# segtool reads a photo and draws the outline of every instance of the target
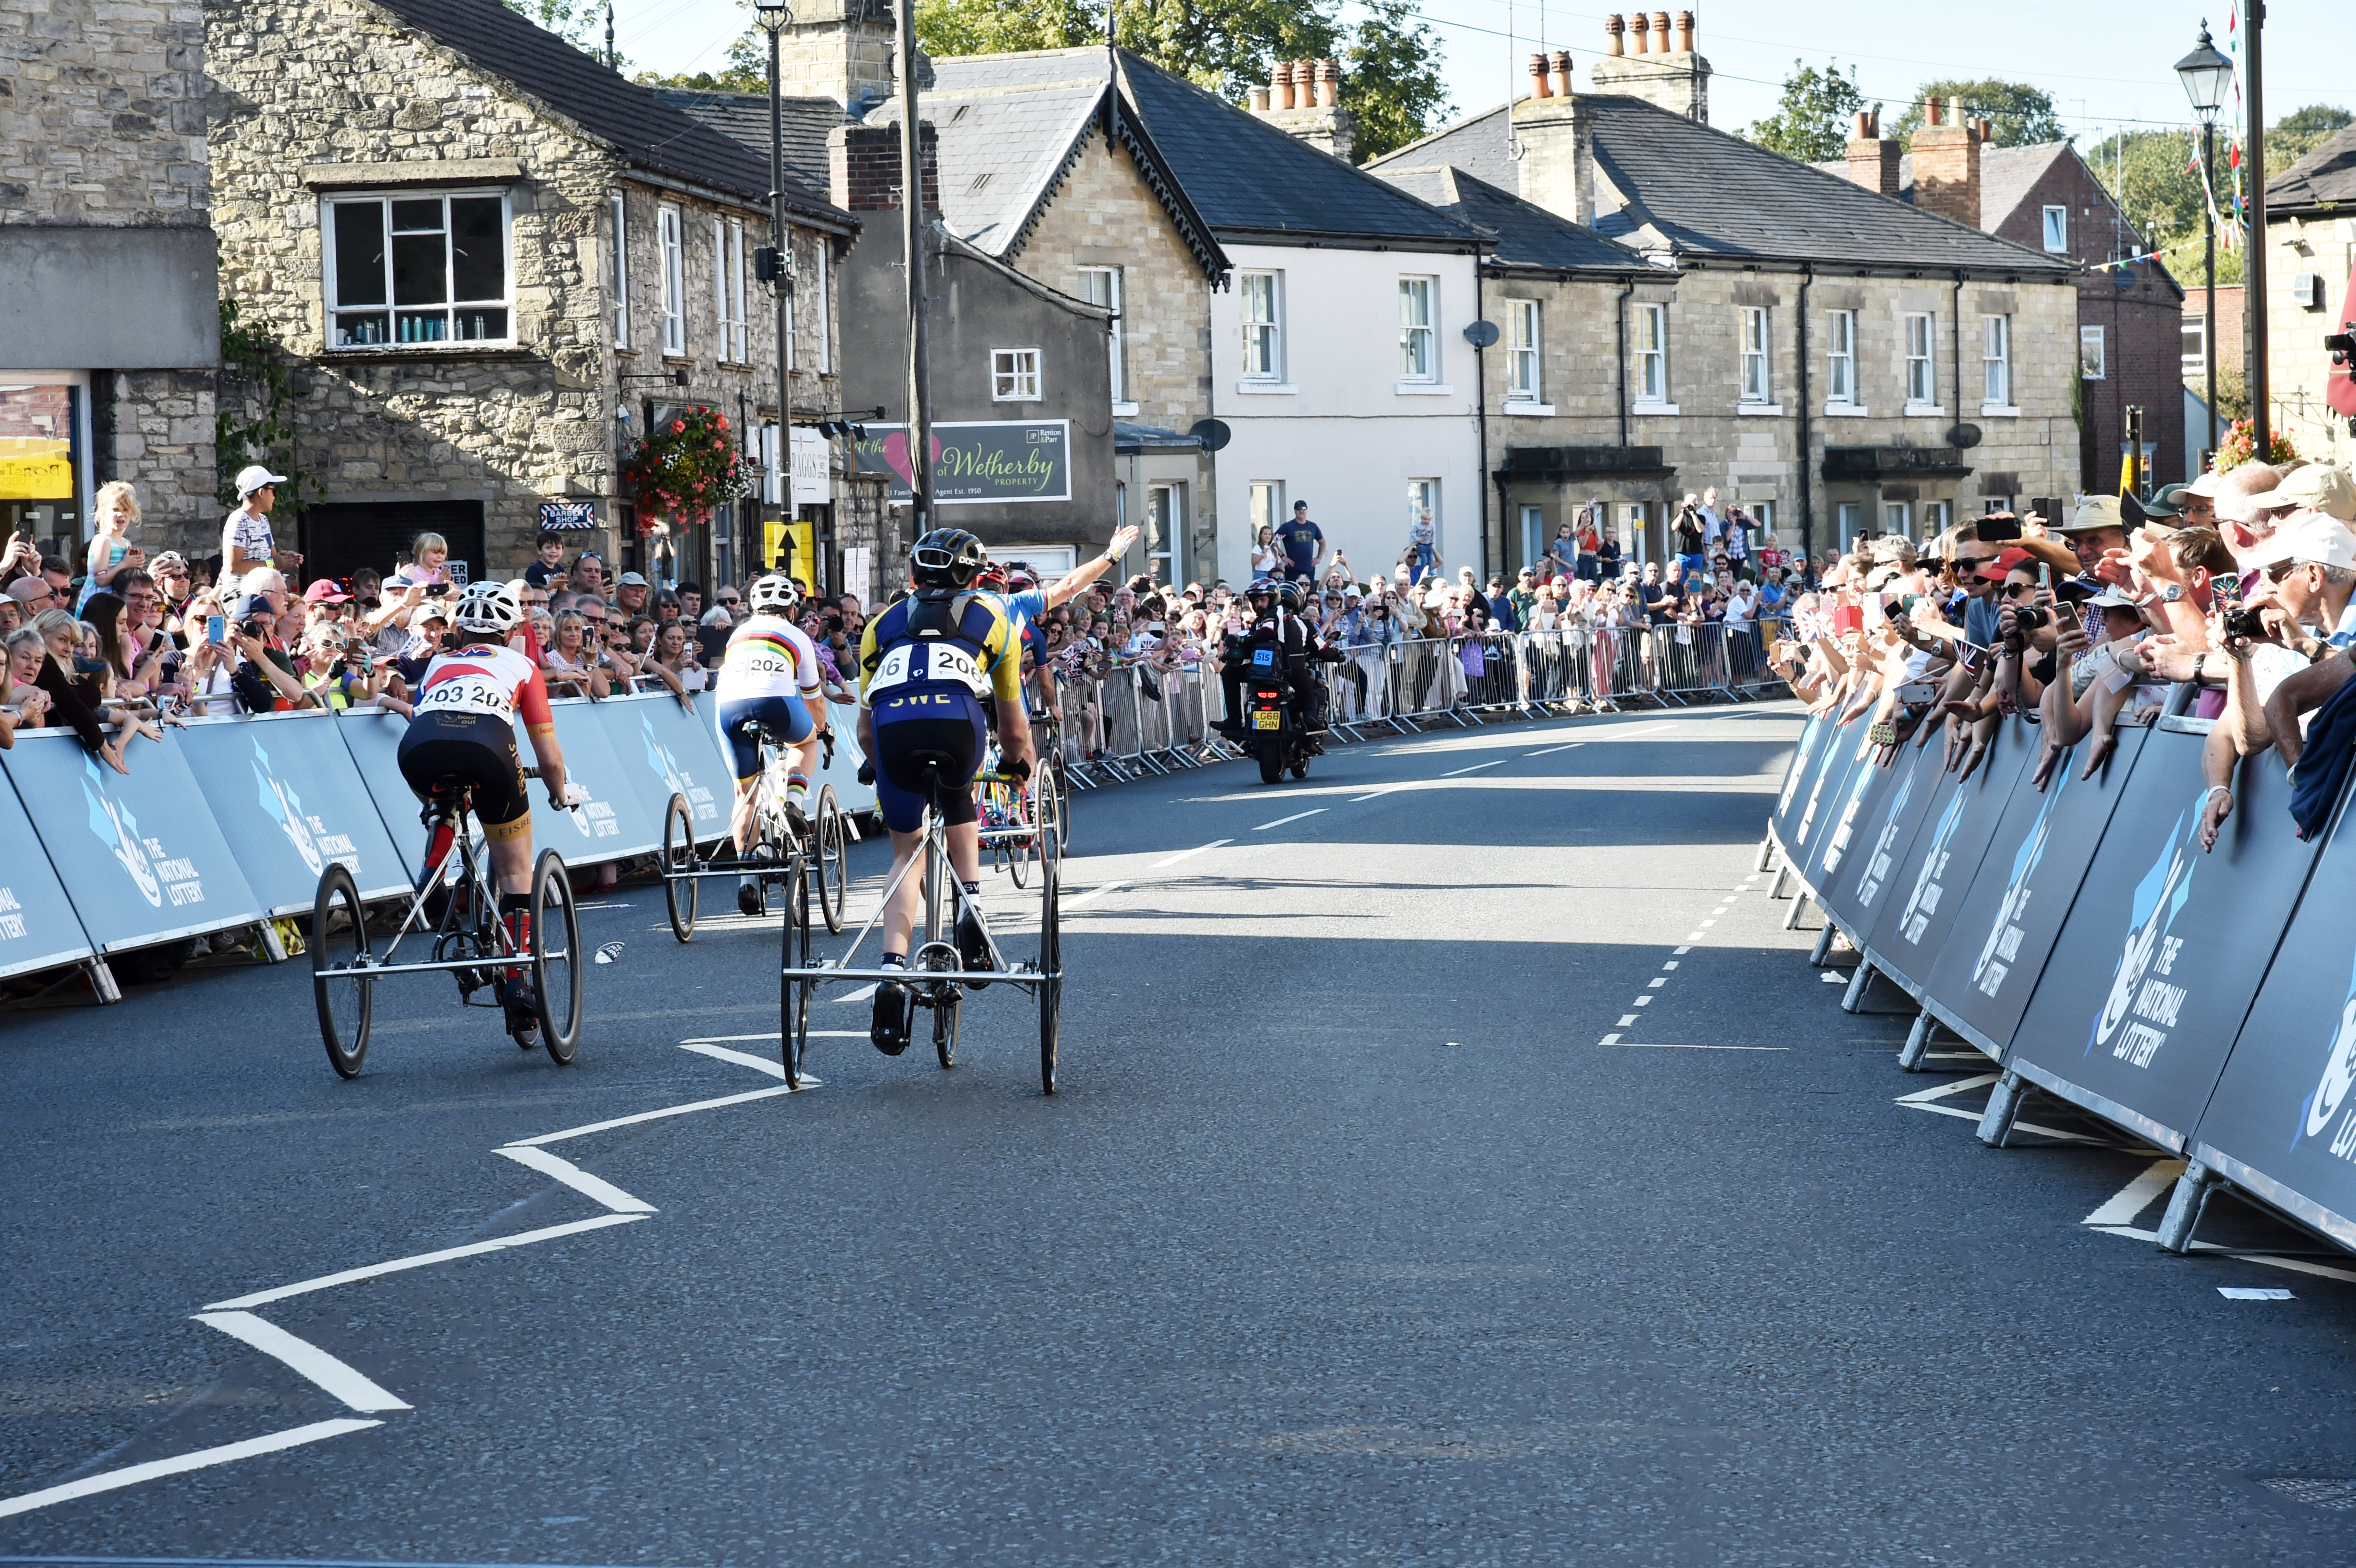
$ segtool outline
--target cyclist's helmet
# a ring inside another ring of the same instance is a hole
[[[1274,592],[1279,603],[1287,613],[1298,614],[1302,612],[1306,603],[1306,592],[1297,581],[1286,580],[1275,585]]]
[[[936,528],[916,540],[910,555],[910,576],[916,589],[966,589],[972,586],[988,560],[981,540],[967,530],[956,528]]]
[[[745,595],[747,607],[754,612],[766,611],[775,613],[787,613],[796,606],[798,596],[793,579],[782,573],[771,572],[757,578],[748,588]]]
[[[994,560],[986,562],[974,580],[974,587],[1002,594],[1009,591],[1010,574],[1005,567]]]
[[[513,588],[504,581],[486,581],[473,583],[466,588],[453,611],[452,624],[461,631],[496,637],[505,637],[522,621],[522,603]]]

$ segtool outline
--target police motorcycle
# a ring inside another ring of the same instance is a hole
[[[1284,582],[1271,589],[1278,613],[1256,617],[1249,630],[1240,638],[1229,638],[1227,657],[1241,664],[1243,677],[1239,688],[1231,688],[1238,720],[1233,734],[1239,744],[1256,758],[1263,784],[1277,784],[1288,771],[1296,781],[1308,778],[1312,757],[1322,752],[1315,716],[1304,710],[1302,699],[1295,690],[1294,669],[1298,661],[1323,656],[1297,614],[1306,598],[1296,583]],[[1257,600],[1260,585],[1255,583],[1253,596]]]

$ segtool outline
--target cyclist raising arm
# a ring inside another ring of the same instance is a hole
[[[551,802],[561,809],[586,800],[585,793],[569,783],[544,684],[536,665],[504,642],[522,617],[519,599],[507,583],[486,581],[469,586],[453,613],[453,625],[469,638],[466,645],[434,656],[423,675],[414,705],[381,696],[379,703],[412,718],[397,755],[402,775],[422,800],[445,801],[462,790],[472,790],[474,814],[481,821],[499,895],[500,913],[517,954],[530,952],[530,892],[533,843],[525,784],[515,740],[514,721],[520,713]],[[498,994],[512,1020],[532,1012],[531,990],[520,965],[505,969]],[[424,856],[425,877],[437,873],[451,848],[455,815],[438,816]]]
[[[980,540],[962,529],[936,529],[919,539],[909,556],[914,593],[869,620],[862,640],[859,741],[873,763],[880,806],[892,837],[895,878],[921,848],[923,818],[935,773],[950,858],[964,889],[956,934],[964,969],[990,968],[991,946],[977,911],[980,872],[978,815],[972,786],[985,750],[986,702],[996,709],[1003,769],[1020,776],[1032,766],[1032,744],[1020,685],[1020,654],[1014,631],[996,597],[973,589],[986,561]],[[903,880],[883,920],[883,967],[905,967],[924,891],[917,877]],[[895,1055],[907,1049],[912,1000],[905,985],[885,981],[875,991],[871,1038],[884,1053]]]
[[[820,696],[820,665],[811,640],[790,618],[798,594],[791,578],[773,571],[755,580],[746,592],[750,615],[730,635],[715,686],[718,730],[730,757],[735,791],[732,829],[741,864],[757,838],[755,789],[761,775],[760,740],[765,729],[790,750],[786,812],[798,833],[806,823],[804,802],[819,740],[832,736],[832,726]],[[740,877],[739,907],[748,916],[757,913],[761,899],[754,876]]]

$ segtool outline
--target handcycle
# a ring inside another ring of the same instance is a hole
[[[992,857],[994,865],[1009,869],[1016,888],[1025,888],[1031,866],[1046,859],[1046,841],[1052,836],[1059,852],[1067,841],[1068,826],[1059,769],[1044,763],[1018,780],[997,770],[994,759],[978,778],[980,844]]]
[[[555,849],[543,849],[533,865],[530,888],[530,951],[518,952],[500,915],[487,855],[477,842],[470,784],[455,777],[436,782],[422,816],[429,837],[445,823],[453,829],[450,847],[411,898],[381,955],[375,952],[355,879],[347,866],[332,862],[320,876],[310,932],[316,1004],[328,1060],[340,1077],[358,1076],[369,1046],[374,982],[389,976],[439,972],[456,976],[462,1006],[499,1007],[497,997],[478,1003],[476,992],[496,987],[503,969],[524,966],[529,976],[537,1028],[511,1019],[509,1033],[524,1051],[541,1043],[560,1066],[573,1061],[580,1035],[583,984],[574,901],[564,863]],[[412,933],[431,943],[431,960],[391,961]]]
[[[1032,828],[1040,871],[1041,913],[1036,957],[1012,965],[983,923],[995,967],[987,973],[966,970],[952,933],[968,898],[951,860],[940,803],[948,789],[943,772],[954,760],[944,754],[918,752],[910,760],[921,770],[929,799],[919,849],[884,888],[877,907],[840,959],[818,960],[814,955],[808,862],[797,852],[787,869],[781,987],[781,1052],[787,1083],[799,1087],[815,991],[821,985],[850,981],[905,984],[917,1005],[932,1013],[934,1045],[942,1069],[955,1067],[964,991],[1002,983],[1034,992],[1038,1004],[1042,1092],[1055,1093],[1060,1025],[1061,969],[1059,916],[1061,851],[1058,823],[1043,821]],[[905,968],[852,967],[852,962],[909,874],[921,875],[925,907],[920,939]],[[1023,784],[1022,776],[1001,772],[981,774],[983,785]]]
[[[692,814],[683,795],[674,794],[667,805],[659,869],[663,879],[669,924],[680,944],[691,940],[699,907],[701,880],[755,876],[758,914],[766,915],[772,884],[790,887],[788,862],[796,855],[817,865],[817,902],[830,934],[842,930],[848,890],[847,845],[851,830],[831,784],[821,785],[803,827],[798,832],[786,807],[788,763],[779,739],[764,725],[759,735],[762,770],[754,787],[755,842],[747,853],[738,856],[732,837],[723,837],[706,858],[696,854]],[[830,765],[835,749],[831,733],[824,741],[824,765]]]

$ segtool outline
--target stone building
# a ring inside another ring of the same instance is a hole
[[[2273,429],[2288,437],[2302,456],[2356,467],[2356,389],[2349,382],[2344,360],[2334,374],[2333,355],[2321,345],[2324,336],[2356,332],[2348,323],[2356,314],[2356,219],[2347,215],[2356,209],[2356,126],[2336,133],[2268,183],[2265,311],[2267,338],[2268,401]]]
[[[742,577],[757,551],[752,496],[703,519],[640,517],[619,481],[620,456],[685,405],[718,410],[753,459],[787,467],[770,425],[839,410],[833,263],[857,232],[856,220],[806,187],[786,182],[794,279],[787,332],[791,408],[776,409],[777,307],[755,275],[755,251],[768,241],[768,164],[493,0],[260,0],[210,13],[211,161],[225,295],[277,335],[294,368],[293,468],[318,484],[299,531],[312,571],[390,566],[420,528],[442,532],[476,571],[509,572],[530,558],[543,524],[588,525],[572,542],[603,541],[612,561],[667,578]],[[817,473],[776,498],[809,526],[830,586],[849,549],[874,552],[876,520],[818,453]]]
[[[1991,506],[2072,491],[2077,475],[2075,262],[2016,245],[1711,130],[1704,122],[1708,69],[1687,27],[1668,58],[1630,72],[1609,53],[1598,67],[1623,92],[1575,92],[1568,54],[1533,58],[1533,92],[1378,160],[1371,170],[1449,204],[1462,219],[1500,231],[1499,201],[1532,205],[1586,231],[1504,240],[1483,279],[1484,315],[1500,325],[1499,346],[1483,352],[1485,464],[1514,524],[1498,544],[1505,564],[1599,500],[1632,557],[1658,558],[1676,501],[1712,487],[1767,524],[1785,545],[1815,548],[1885,531],[1922,539]],[[1653,269],[1635,272],[1592,242],[1608,240]],[[1549,246],[1588,267],[1531,265]],[[1607,47],[1622,47],[1625,22],[1607,31]],[[1620,280],[1602,300],[1597,272]]]
[[[1864,186],[2033,250],[2079,262],[2080,449],[2077,487],[2084,491],[2116,491],[2127,446],[2127,409],[2140,409],[2147,490],[2187,478],[2182,325],[2186,292],[2147,251],[2147,243],[2071,143],[2062,142],[2004,148],[1994,144],[1989,123],[1967,120],[1960,101],[1929,102],[1911,155],[1881,133],[1877,115],[1859,113],[1844,163],[1816,165]]]
[[[206,146],[204,16],[195,0],[49,0],[45,5],[0,7],[0,530],[23,532],[48,553],[72,557],[90,530],[90,502],[97,485],[119,477],[138,485],[146,521],[139,539],[150,551],[214,535],[226,507],[217,504],[214,380],[220,343]]]

